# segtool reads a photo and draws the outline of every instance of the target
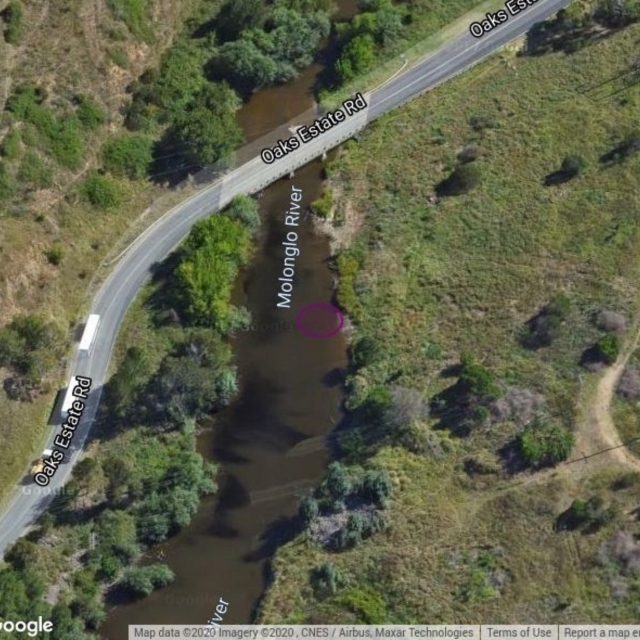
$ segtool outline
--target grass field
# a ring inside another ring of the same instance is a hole
[[[629,326],[637,311],[640,239],[637,220],[640,204],[637,180],[640,156],[609,166],[600,159],[640,127],[640,87],[622,82],[640,35],[637,25],[573,53],[518,58],[509,50],[372,125],[330,169],[337,231],[360,219],[361,233],[345,254],[361,266],[353,281],[356,336],[371,336],[382,346],[383,358],[359,372],[360,386],[386,385],[414,388],[428,399],[453,383],[443,372],[468,351],[495,372],[502,388],[519,387],[543,396],[550,416],[570,429],[579,429],[577,404],[581,385],[596,382],[599,375],[578,365],[583,353],[601,335],[593,316],[604,308],[623,313]],[[618,545],[614,552],[611,541],[620,530],[636,535],[637,477],[615,482],[627,469],[591,471],[589,465],[563,465],[556,471],[507,475],[497,463],[499,450],[518,428],[512,423],[484,425],[467,438],[447,437],[450,452],[439,458],[411,454],[400,448],[384,448],[368,463],[389,470],[397,485],[388,514],[391,528],[345,553],[327,553],[302,536],[280,550],[274,562],[274,579],[261,605],[262,622],[579,623],[632,622],[638,577]],[[570,300],[570,311],[551,347],[531,351],[519,345],[524,324],[560,292]],[[595,496],[613,508],[611,520],[596,533],[554,530],[555,519],[576,500]],[[482,183],[468,194],[434,200],[434,189],[473,146]],[[328,560],[343,574],[346,583],[333,595],[319,600],[310,585],[310,571]],[[564,184],[547,187],[542,183],[571,154],[586,160],[585,172]],[[486,474],[470,475],[463,470],[469,455],[493,460]]]

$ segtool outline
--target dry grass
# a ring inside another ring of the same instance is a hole
[[[19,186],[15,199],[0,210],[0,324],[6,323],[17,313],[34,312],[56,322],[71,338],[73,329],[82,319],[89,303],[88,287],[102,262],[120,242],[121,248],[139,226],[132,226],[139,214],[162,194],[161,188],[145,183],[120,182],[124,203],[116,211],[100,212],[89,207],[77,194],[78,183],[98,165],[97,151],[108,136],[122,130],[121,107],[126,96],[124,87],[169,46],[193,3],[168,0],[152,0],[150,8],[155,39],[152,45],[138,43],[112,15],[104,0],[30,2],[25,0],[25,35],[18,47],[9,46],[0,38],[0,111],[14,87],[24,82],[35,82],[48,90],[47,105],[54,110],[77,93],[93,98],[108,114],[108,123],[86,136],[83,166],[75,171],[64,170],[49,161],[52,188],[29,191]],[[0,500],[12,491],[29,461],[38,454],[50,427],[46,425],[58,387],[64,386],[67,364],[63,361],[47,382],[44,393],[32,403],[11,402],[2,394],[0,401],[0,436],[4,443],[0,458]],[[125,48],[129,58],[128,70],[119,69],[109,60],[108,51],[117,44]],[[49,264],[44,253],[55,242],[64,246],[65,254],[59,267]],[[157,203],[146,219],[153,218],[176,200],[173,193]],[[5,113],[0,119],[0,140],[11,124]]]

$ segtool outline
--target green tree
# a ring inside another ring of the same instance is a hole
[[[375,43],[373,37],[367,33],[363,35],[359,35],[350,40],[343,49],[336,63],[335,70],[341,84],[345,84],[352,80],[357,76],[361,74],[369,68],[375,59]]]
[[[240,223],[225,216],[213,216],[195,225],[182,248],[182,258],[176,272],[176,280],[181,306],[193,324],[211,327],[224,334],[233,329],[230,300],[232,287],[239,268],[248,260],[251,244],[248,230]]]
[[[236,94],[224,83],[207,83],[183,111],[173,119],[172,131],[177,142],[183,146],[187,158],[198,164],[212,164],[229,154],[242,142],[242,135],[233,113],[239,105]]]
[[[518,437],[518,443],[521,455],[528,465],[535,467],[554,465],[564,460],[569,456],[574,444],[574,436],[564,428],[552,422],[538,418],[527,425]]]
[[[263,25],[267,17],[267,10],[263,0],[226,0],[219,13],[216,19],[216,30],[222,42],[226,42],[236,40],[242,32],[251,29],[260,29]]]
[[[142,135],[121,136],[108,141],[102,149],[102,156],[105,169],[115,175],[128,177],[133,180],[142,178],[146,176],[152,160],[152,139]]]

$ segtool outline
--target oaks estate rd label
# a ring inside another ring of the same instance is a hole
[[[368,106],[361,93],[357,93],[355,97],[344,101],[342,107],[326,114],[309,125],[300,126],[296,131],[295,135],[286,140],[279,140],[276,145],[263,149],[259,155],[266,164],[270,164],[292,152],[300,148],[302,144],[307,143],[346,120],[348,116],[357,114]]]
[[[47,459],[43,460],[43,470],[34,474],[34,480],[39,486],[44,487],[48,485],[51,479],[55,474],[60,464],[65,459],[65,452],[71,444],[76,429],[79,424],[86,405],[86,401],[89,395],[92,382],[91,378],[80,376],[75,376],[76,385],[72,391],[72,395],[75,399],[67,412],[66,418],[62,424],[60,433],[54,438],[54,445],[59,448],[54,448],[51,454]]]
[[[471,23],[469,30],[473,37],[480,38],[495,28],[504,23],[508,20],[510,16],[514,16],[520,13],[539,1],[537,0],[508,0],[505,4],[505,9],[501,9],[494,13],[487,13],[484,20]]]

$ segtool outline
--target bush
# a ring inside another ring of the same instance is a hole
[[[0,145],[0,152],[4,158],[11,160],[12,159],[16,159],[20,154],[20,145],[21,139],[19,130],[15,128],[8,132]]]
[[[301,501],[299,507],[299,516],[304,526],[307,526],[318,517],[320,511],[318,503],[314,496],[312,494],[304,497]]]
[[[338,569],[331,562],[326,562],[311,571],[310,576],[310,582],[315,594],[316,598],[320,599],[335,595],[340,588],[345,584],[346,580]]]
[[[621,314],[608,310],[604,310],[599,312],[596,318],[596,323],[599,329],[603,331],[617,333],[615,334],[620,334],[624,332],[626,328],[626,318]]]
[[[311,210],[313,214],[323,219],[328,219],[333,205],[333,200],[332,191],[329,189],[325,189],[321,197],[311,203]]]
[[[128,570],[120,582],[121,586],[135,596],[147,596],[152,593],[155,589],[168,585],[175,579],[175,575],[167,565],[161,564],[155,564],[142,567],[135,567]]]
[[[459,378],[459,383],[464,391],[479,398],[494,398],[498,395],[499,391],[492,373],[468,354],[462,355],[462,366]]]
[[[356,259],[345,253],[341,253],[336,260],[339,278],[336,296],[337,303],[342,310],[349,315],[357,319],[359,304],[354,288],[355,282],[360,266]]]
[[[90,130],[98,127],[106,122],[106,114],[95,101],[88,97],[84,96],[78,96],[78,106],[76,111],[76,115],[83,127]]]
[[[12,0],[2,13],[2,18],[5,24],[4,35],[6,42],[13,45],[19,44],[24,31],[24,24],[22,3],[17,0]]]
[[[552,466],[564,460],[569,456],[574,444],[574,436],[562,427],[551,422],[538,418],[527,425],[518,437],[518,443],[521,455],[526,463],[533,467]]]
[[[620,379],[617,389],[617,393],[623,398],[635,400],[640,398],[640,372],[635,366],[627,366],[624,371]]]
[[[372,502],[381,507],[386,506],[387,500],[391,494],[393,489],[393,485],[389,474],[383,470],[370,470],[365,473],[361,481],[359,493],[363,498]]]
[[[45,251],[45,255],[49,263],[57,267],[61,262],[64,256],[64,247],[60,244],[55,243],[52,247]]]
[[[353,347],[352,352],[352,360],[355,367],[360,368],[369,366],[380,360],[383,356],[383,352],[378,342],[374,339],[368,336],[365,336],[357,341]]]
[[[92,173],[85,181],[81,189],[83,194],[91,204],[101,209],[106,210],[119,205],[122,201],[121,194],[116,184],[108,177],[97,173],[96,173]]]
[[[620,346],[619,341],[616,335],[610,333],[599,338],[595,346],[600,359],[604,362],[609,365],[613,364],[617,360],[620,350]]]
[[[347,469],[339,462],[333,462],[329,465],[327,477],[326,476],[325,485],[329,493],[334,500],[344,499],[346,497],[351,493],[352,485]]]
[[[145,136],[137,135],[135,136],[121,136],[111,140],[105,144],[102,150],[102,156],[104,168],[115,175],[128,177],[133,180],[142,178],[146,176],[152,160],[152,140]]]
[[[380,594],[367,588],[368,589],[354,589],[340,598],[339,603],[354,613],[358,618],[357,622],[370,625],[377,624],[384,624],[387,620],[385,598]]]

